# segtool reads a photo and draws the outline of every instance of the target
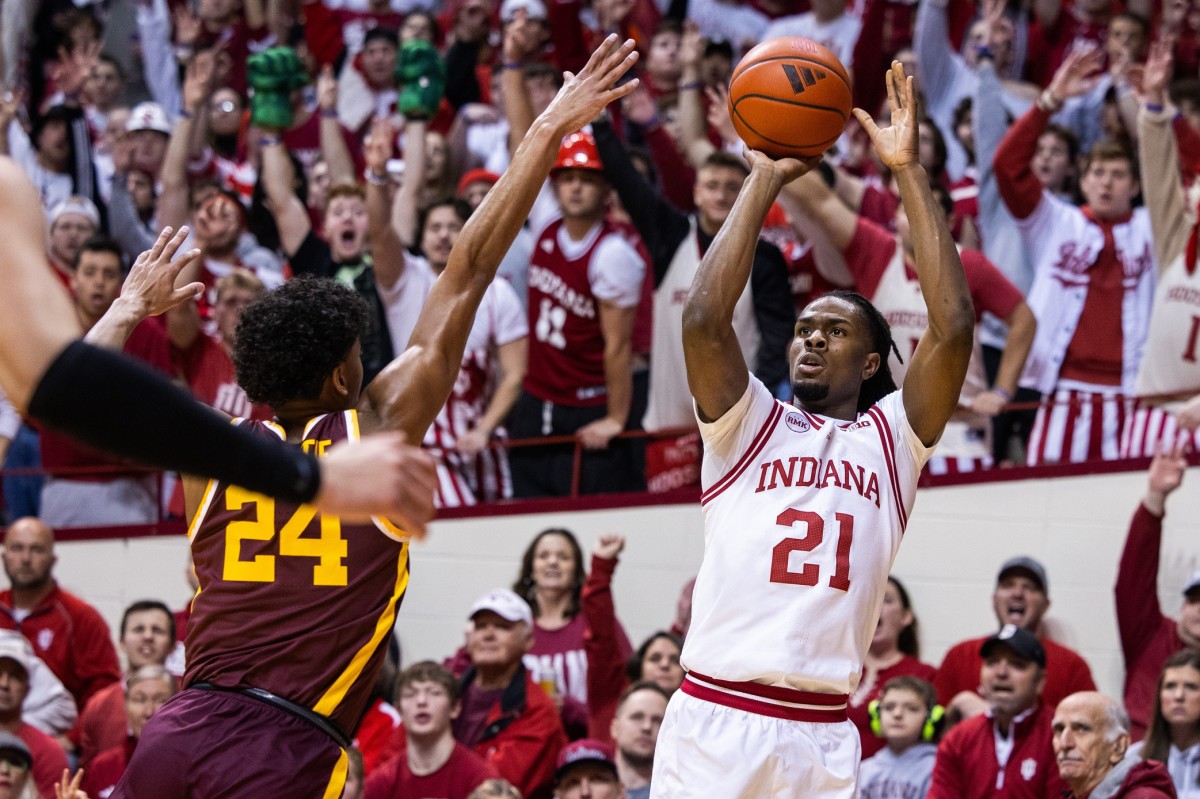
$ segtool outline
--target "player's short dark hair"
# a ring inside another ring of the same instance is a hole
[[[650,647],[657,641],[661,639],[670,640],[681,652],[683,644],[682,638],[674,633],[662,630],[653,633],[642,642],[631,656],[625,668],[630,681],[635,683],[643,680],[642,663]]]
[[[582,588],[586,578],[585,564],[582,551],[577,538],[570,530],[560,527],[551,527],[540,531],[530,543],[523,554],[521,568],[518,578],[512,587],[513,592],[527,601],[532,610],[535,621],[540,612],[536,596],[536,586],[532,577],[534,556],[538,545],[542,539],[550,535],[557,535],[566,539],[575,561],[575,571],[572,579],[570,600],[565,613],[566,618],[572,618],[579,613]]]
[[[730,168],[740,171],[744,176],[749,176],[749,169],[743,160],[733,154],[720,150],[716,150],[707,156],[701,164],[697,172],[701,171],[707,168]]]
[[[1125,160],[1128,164],[1135,181],[1139,178],[1139,167],[1136,155],[1127,147],[1120,142],[1109,139],[1096,142],[1085,157],[1082,172],[1086,173],[1094,163],[1100,162]]]
[[[276,408],[292,400],[315,398],[334,369],[348,357],[355,342],[362,337],[367,321],[367,304],[354,290],[328,279],[301,275],[249,305],[242,314],[237,327],[234,360],[238,382],[251,400]]]
[[[99,253],[108,253],[115,257],[120,268],[124,270],[124,260],[122,251],[119,245],[112,239],[102,235],[97,235],[86,240],[80,247],[71,266],[72,270],[77,270],[84,253],[88,252]]]
[[[397,704],[404,688],[419,682],[429,682],[442,686],[446,691],[452,706],[459,701],[461,691],[459,681],[450,670],[438,663],[430,660],[425,660],[413,664],[402,670],[396,680],[396,698]]]
[[[880,693],[880,700],[891,690],[907,690],[918,696],[924,704],[927,713],[937,705],[937,695],[934,686],[926,680],[912,675],[902,675],[888,680],[884,685]]]
[[[120,639],[126,634],[129,618],[132,614],[147,611],[159,611],[165,614],[168,621],[168,631],[172,642],[176,639],[177,634],[176,621],[173,613],[166,604],[158,600],[139,600],[128,606],[123,613],[120,625]]]
[[[903,361],[891,333],[890,326],[884,317],[870,301],[859,293],[848,290],[834,290],[821,296],[832,297],[844,300],[856,306],[868,324],[871,340],[871,347],[869,351],[880,355],[880,364],[875,373],[861,385],[856,411],[863,414],[884,397],[898,389],[890,370],[889,355],[894,352],[898,360]]]
[[[630,684],[621,692],[616,705],[617,712],[633,694],[643,691],[649,691],[657,694],[663,697],[667,702],[671,698],[670,694],[655,682],[648,680],[639,680]]]

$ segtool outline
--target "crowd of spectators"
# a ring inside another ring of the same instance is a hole
[[[1001,565],[993,598],[998,631],[953,646],[938,669],[920,660],[915,610],[901,582],[892,578],[850,715],[862,733],[864,796],[981,796],[1008,783],[1034,795],[1173,781],[1180,796],[1195,796],[1200,729],[1200,575],[1189,583],[1176,621],[1155,600],[1162,515],[1200,438],[1200,0],[751,0],[262,0],[8,1],[0,26],[0,153],[18,162],[40,194],[47,222],[47,268],[60,279],[86,329],[100,324],[121,299],[123,275],[163,228],[187,225],[202,258],[179,279],[207,286],[200,298],[137,325],[124,350],[187,385],[201,402],[234,416],[268,418],[265,400],[241,389],[232,353],[242,311],[295,274],[311,274],[351,286],[369,307],[360,347],[367,381],[405,351],[415,320],[461,231],[563,79],[610,30],[635,39],[641,87],[562,145],[552,176],[482,302],[453,393],[424,441],[439,460],[439,506],[452,507],[516,498],[637,490],[696,479],[698,458],[680,334],[686,291],[748,174],[724,94],[730,71],[749,46],[775,35],[803,35],[827,45],[850,69],[856,106],[881,113],[885,65],[900,59],[922,91],[921,160],[957,238],[977,315],[976,350],[956,414],[929,469],[936,473],[1151,456],[1150,489],[1134,517],[1115,592],[1127,676],[1121,703],[1098,695],[1085,660],[1041,634],[1050,578],[1036,560],[1019,556]],[[610,583],[625,540],[613,534],[596,541],[589,569],[572,532],[555,527],[531,541],[512,589],[492,589],[472,606],[463,650],[383,677],[360,731],[346,795],[391,796],[430,786],[460,796],[648,794],[657,724],[683,673],[678,663],[688,615],[634,647],[618,620]],[[139,524],[182,509],[171,482],[22,422],[0,396],[0,450],[6,469],[31,469],[5,478],[7,592],[0,594],[0,640],[0,773],[26,771],[44,796],[67,761],[87,767],[83,790],[101,796],[114,785],[147,717],[176,690],[185,621],[156,600],[130,606],[118,634],[125,670],[98,613],[52,580],[54,527]],[[898,381],[928,322],[913,269],[909,222],[891,179],[853,120],[819,169],[788,186],[763,229],[733,322],[749,369],[782,397],[789,395],[787,351],[797,310],[824,291],[850,286],[874,301],[893,327]]]
[[[1149,456],[1181,439],[1195,446],[1200,414],[1196,172],[1200,165],[1199,8],[1194,0],[919,0],[753,0],[302,0],[206,0],[194,7],[165,0],[13,3],[0,47],[0,151],[18,162],[43,197],[49,266],[72,295],[85,328],[95,325],[120,295],[121,276],[163,227],[186,225],[203,256],[193,278],[209,287],[199,299],[138,326],[124,349],[189,386],[201,401],[237,416],[262,416],[266,408],[239,388],[230,352],[245,304],[296,274],[315,274],[353,286],[369,307],[361,348],[366,380],[404,352],[418,313],[465,220],[506,168],[512,150],[562,82],[603,34],[616,30],[639,43],[641,87],[563,145],[555,169],[478,313],[453,394],[424,441],[440,462],[439,506],[452,507],[506,499],[675,487],[698,479],[695,427],[680,345],[681,309],[697,265],[732,206],[747,172],[724,92],[731,69],[751,44],[776,35],[805,35],[829,47],[850,68],[856,105],[881,113],[884,67],[896,57],[917,77],[924,104],[920,158],[958,239],[977,315],[977,345],[957,413],[928,469],[939,475],[1017,463],[1050,464]],[[881,308],[899,342],[891,368],[900,380],[928,320],[915,278],[907,218],[890,177],[852,119],[818,171],[789,186],[767,220],[734,322],[749,369],[785,399],[789,391],[786,353],[797,309],[831,288],[853,287]],[[4,480],[8,517],[40,516],[53,525],[137,524],[179,508],[170,483],[23,423],[0,402],[0,448],[13,475]]]
[[[1123,700],[1098,694],[1086,659],[1046,634],[1050,576],[1038,560],[1021,554],[1000,564],[992,597],[996,628],[952,646],[937,665],[922,661],[917,611],[900,579],[890,577],[861,678],[847,704],[863,753],[860,791],[868,799],[895,797],[1191,797],[1200,797],[1200,571],[1185,584],[1178,620],[1168,617],[1157,601],[1159,543],[1168,497],[1180,487],[1188,464],[1180,448],[1153,459],[1145,495],[1133,515],[1114,593],[1126,674]],[[345,797],[551,797],[649,797],[658,731],[671,696],[684,683],[680,657],[688,629],[689,583],[683,586],[676,618],[633,647],[624,632],[611,586],[627,541],[614,533],[597,537],[587,569],[581,544],[570,530],[554,526],[535,535],[514,568],[514,585],[486,590],[468,608],[463,646],[440,661],[405,664],[392,646],[364,717],[353,732]],[[114,644],[100,613],[56,582],[54,531],[40,520],[26,517],[7,528],[2,560],[9,587],[0,593],[0,764],[29,783],[29,796],[51,797],[64,768],[82,769],[79,792],[103,797],[118,783],[146,722],[177,690],[186,657],[187,608],[174,612],[160,600],[138,600],[125,609]],[[0,799],[17,795],[0,778]]]

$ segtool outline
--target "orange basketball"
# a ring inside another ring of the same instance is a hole
[[[849,115],[852,103],[849,78],[845,68],[829,49],[808,39],[799,37],[779,37],[763,42],[747,52],[734,71],[729,85],[729,109],[735,129],[746,145],[774,158],[789,157],[805,158],[821,154],[839,138]]]

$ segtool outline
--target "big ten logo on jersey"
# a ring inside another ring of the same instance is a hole
[[[237,513],[238,518],[228,523],[225,530],[225,550],[223,564],[223,580],[236,582],[271,583],[275,582],[277,557],[315,559],[312,569],[312,586],[343,587],[348,584],[348,571],[344,562],[348,553],[348,542],[342,535],[340,519],[319,513],[313,505],[301,504],[285,519],[277,518],[277,512],[293,508],[290,503],[277,503],[273,498],[230,485],[224,492],[225,511]],[[331,442],[312,442],[315,446]]]

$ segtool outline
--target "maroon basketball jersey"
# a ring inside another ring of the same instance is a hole
[[[354,731],[365,708],[409,579],[407,535],[386,520],[376,517],[373,524],[343,524],[338,518],[320,515],[314,507],[276,500],[224,482],[210,481],[188,533],[199,589],[193,601],[186,643],[187,669],[185,685],[203,681],[222,687],[261,688],[332,719],[343,731]],[[307,423],[301,447],[319,456],[336,442],[359,438],[356,410],[318,416]],[[283,429],[273,422],[241,421],[240,425],[260,435],[286,438]]]
[[[604,341],[599,320],[599,303],[592,293],[588,271],[596,247],[606,236],[615,233],[611,222],[605,221],[590,247],[577,259],[569,259],[558,245],[558,232],[562,225],[560,218],[549,225],[539,238],[533,252],[528,277],[528,309],[530,333],[527,371],[524,383],[524,389],[537,398],[566,406],[585,407],[603,406],[607,403],[604,364]]]

